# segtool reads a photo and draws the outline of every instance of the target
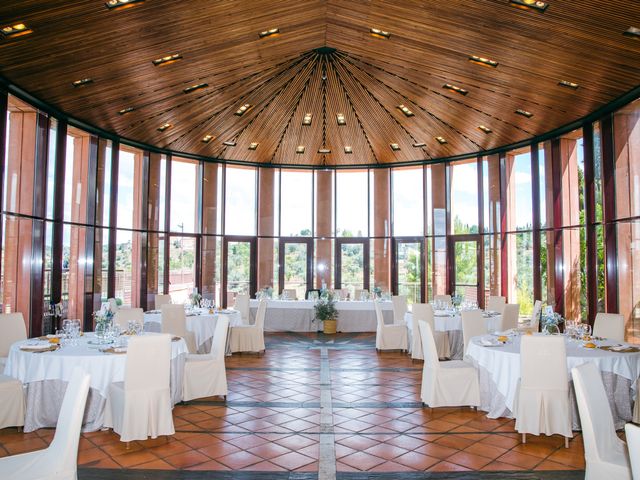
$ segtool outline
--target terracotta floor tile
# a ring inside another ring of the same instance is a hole
[[[508,450],[504,448],[500,447],[483,444],[479,442],[477,442],[467,448],[463,451],[470,453],[482,456],[493,460],[507,452]]]
[[[365,452],[376,456],[385,460],[391,460],[401,455],[405,454],[409,450],[390,444],[384,443],[380,443],[365,450]]]
[[[130,467],[134,469],[155,470],[175,470],[175,467],[160,459],[158,459],[150,462],[144,463]]]
[[[458,452],[458,449],[452,448],[434,443],[427,443],[415,449],[414,451],[436,458],[443,460]]]
[[[262,461],[260,457],[244,451],[240,451],[215,459],[220,463],[224,464],[232,470],[241,469],[248,466],[253,465]]]
[[[290,450],[284,447],[274,443],[266,443],[252,448],[247,450],[247,451],[264,459],[269,460],[273,458],[290,452]]]
[[[440,461],[439,459],[414,451],[412,451],[404,454],[395,458],[394,462],[402,464],[411,468],[415,470],[422,471],[426,470]]]
[[[494,461],[482,468],[482,470],[487,471],[516,471],[525,470],[525,468],[510,464]]]
[[[220,441],[208,446],[198,449],[198,451],[206,455],[212,459],[216,459],[236,452],[243,451],[240,448],[227,442]]]
[[[491,462],[491,459],[481,456],[461,451],[447,458],[447,462],[454,463],[461,465],[470,469],[477,470],[482,468]]]
[[[187,468],[187,470],[212,471],[229,471],[230,468],[214,460],[209,460],[209,461],[192,466]]]
[[[538,457],[517,452],[512,450],[497,458],[499,462],[507,463],[516,466],[523,467],[527,469],[532,469],[542,460]]]
[[[290,452],[283,455],[270,459],[271,462],[284,468],[288,470],[295,470],[303,466],[315,461],[315,459],[306,456],[295,452]]]
[[[357,452],[341,458],[341,463],[345,464],[360,471],[366,471],[381,463],[382,463],[386,460],[380,458],[373,455],[368,454],[364,452]]]
[[[209,457],[197,451],[192,450],[180,453],[164,458],[164,460],[177,468],[186,468],[201,463],[211,460]]]
[[[428,469],[429,472],[453,472],[468,471],[472,469],[456,464],[444,461],[441,461]]]
[[[371,472],[412,472],[417,470],[408,466],[390,461],[385,462],[380,464],[374,467],[369,470]]]
[[[118,463],[121,467],[127,468],[144,463],[145,463],[159,459],[156,456],[149,452],[145,451],[137,451],[135,452],[128,453],[121,455],[119,455],[112,457],[114,461]]]

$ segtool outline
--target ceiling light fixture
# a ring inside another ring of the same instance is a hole
[[[326,148],[320,148],[319,150],[318,148],[318,153],[323,155],[330,154],[331,152],[331,150]]]
[[[23,23],[17,23],[17,24],[6,26],[1,28],[0,31],[4,36],[9,37],[15,37],[32,33],[34,31],[29,28]]]
[[[251,142],[248,148],[250,150],[256,150],[259,144],[260,143],[255,142]]]
[[[199,84],[193,85],[184,89],[183,92],[186,94],[191,93],[198,90],[208,87],[208,84],[206,83],[203,83]]]
[[[154,66],[165,66],[176,62],[182,59],[183,58],[181,54],[178,53],[170,55],[164,57],[153,60],[152,62]]]
[[[304,154],[305,150],[305,146],[301,145],[300,145],[296,147],[295,153],[298,154]]]
[[[517,114],[528,118],[530,118],[534,115],[530,112],[522,109],[518,109],[514,112]]]
[[[468,60],[473,63],[483,66],[487,66],[490,67],[495,68],[498,66],[498,62],[487,58],[474,55],[468,57]]]
[[[201,141],[206,144],[207,144],[212,140],[213,136],[209,134],[208,134],[204,136]]]
[[[403,112],[405,116],[410,117],[414,116],[414,113],[407,107],[403,104],[401,104],[396,107]]]
[[[344,153],[347,154],[352,154],[353,152],[353,150],[351,146],[345,146],[344,149]]]
[[[387,31],[382,30],[377,28],[371,28],[370,30],[370,34],[375,37],[378,38],[389,39],[391,34]]]
[[[344,114],[340,113],[339,112],[336,116],[337,120],[337,124],[340,126],[342,126],[346,125],[346,122]]]
[[[131,7],[144,2],[144,0],[108,0],[104,5],[110,10],[117,10],[126,8]]]
[[[421,148],[426,147],[426,144],[421,142],[419,143],[413,143],[412,147],[413,146],[415,148]]]
[[[119,116],[120,115],[124,115],[131,112],[135,110],[134,107],[128,107],[123,109],[122,109],[118,111]]]
[[[478,128],[480,130],[486,134],[488,134],[492,133],[492,130],[489,128],[483,125],[479,125]]]
[[[447,143],[447,140],[444,138],[440,136],[435,137],[435,139],[442,145]]]
[[[576,90],[577,89],[579,88],[579,84],[572,82],[564,80],[561,80],[558,84],[558,85]]]
[[[399,151],[400,149],[400,148],[399,144],[395,143],[391,143],[390,146],[391,150],[394,151]]]
[[[223,141],[223,145],[230,147],[234,147],[236,146],[236,142],[235,140],[232,140],[228,141]]]
[[[259,34],[259,38],[266,38],[271,36],[275,36],[279,34],[280,33],[279,28],[273,28],[268,30],[260,32]]]
[[[243,104],[235,113],[235,115],[240,116],[241,116],[253,106],[250,104]]]
[[[457,93],[463,95],[463,96],[468,94],[468,91],[465,89],[448,83],[443,85],[443,89],[444,88],[452,92]]]
[[[312,114],[310,113],[306,113],[304,116],[302,123],[302,125],[307,126],[311,125],[312,123]]]
[[[168,123],[166,123],[162,125],[156,129],[160,132],[163,132],[172,127],[172,124]]]
[[[637,39],[640,39],[640,28],[635,27],[631,26],[624,33],[623,31],[623,35]]]
[[[534,10],[539,12],[543,12],[548,8],[548,3],[540,0],[509,0],[509,4],[515,7],[527,10]]]
[[[82,78],[84,79],[77,80],[71,83],[75,87],[79,87],[87,85],[93,83],[93,79],[89,78]]]

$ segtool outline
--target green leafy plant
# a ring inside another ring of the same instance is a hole
[[[325,296],[321,296],[314,306],[315,314],[316,319],[320,321],[330,320],[334,320],[338,318],[338,311],[336,307],[336,301],[332,293]]]

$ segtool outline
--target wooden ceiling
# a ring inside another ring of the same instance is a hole
[[[417,161],[482,151],[524,140],[577,120],[640,85],[640,41],[622,34],[631,26],[640,27],[640,1],[551,0],[545,13],[512,7],[507,0],[408,1],[316,0],[209,1],[146,0],[127,9],[109,10],[101,0],[22,0],[0,3],[0,27],[24,22],[33,33],[0,39],[0,74],[16,85],[73,117],[129,139],[176,151],[247,162],[292,165],[359,165]],[[481,66],[468,61],[471,54],[498,61],[498,68]],[[151,60],[178,53],[183,59],[166,66],[154,66]],[[390,32],[389,39],[371,36],[371,27]],[[465,96],[442,87],[450,83],[469,91]],[[278,27],[280,34],[260,39],[259,32]],[[203,82],[208,86],[187,94],[182,89]],[[561,79],[579,84],[576,90],[558,85]],[[234,113],[245,103],[252,106],[241,117]],[[90,84],[74,88],[73,81],[91,78]],[[396,107],[402,104],[415,114],[409,118]],[[343,113],[346,124],[339,127],[335,115]],[[531,119],[515,113],[519,109],[533,113]],[[311,114],[311,125],[303,126],[304,115]],[[172,126],[161,133],[158,128],[166,122]],[[304,145],[304,153],[296,154],[296,147]],[[491,133],[480,131],[480,124],[489,128]],[[329,154],[318,153],[319,148],[331,150]],[[117,112],[129,108],[134,110],[122,115]]]

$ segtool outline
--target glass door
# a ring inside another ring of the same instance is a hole
[[[194,288],[198,287],[197,276],[198,238],[194,236],[183,236],[169,235],[169,275],[168,292],[171,296],[173,303],[183,303],[187,301]]]
[[[294,238],[294,239],[281,238],[279,244],[279,294],[285,289],[292,289],[296,291],[296,298],[300,300],[305,299],[307,291],[312,288],[312,282],[313,276],[312,272],[313,262],[313,240],[309,238],[307,239]]]
[[[480,287],[479,262],[480,248],[480,239],[475,236],[452,236],[450,239],[450,248],[449,250],[451,271],[450,278],[450,290],[453,295],[458,295],[465,301],[480,303],[479,289]]]
[[[424,302],[423,274],[424,270],[424,242],[422,238],[393,238],[393,246],[392,273],[393,283],[393,291],[394,295],[405,295],[409,304]]]
[[[255,295],[256,291],[256,239],[252,237],[225,237],[223,248],[223,272],[222,287],[223,293],[222,297],[223,307],[233,305],[235,296],[239,294],[249,294],[252,299]]]
[[[354,299],[356,289],[369,289],[369,263],[370,251],[368,239],[348,238],[336,238],[335,271],[335,289],[348,289],[350,298]]]

